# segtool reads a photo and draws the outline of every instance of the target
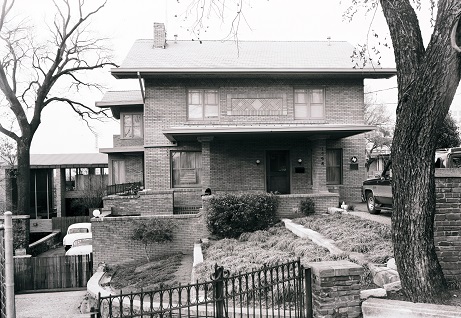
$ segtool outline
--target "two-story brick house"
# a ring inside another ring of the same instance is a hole
[[[364,78],[388,78],[395,75],[395,69],[355,68],[351,58],[353,47],[345,42],[304,42],[244,41],[234,42],[212,41],[166,41],[164,24],[154,24],[154,39],[136,41],[121,66],[110,71],[118,79],[139,79],[140,91],[108,92],[96,106],[110,107],[115,117],[120,119],[122,133],[114,138],[114,147],[100,151],[109,154],[110,184],[143,181],[149,204],[141,213],[168,214],[186,207],[201,206],[201,194],[208,187],[215,193],[234,191],[259,191],[276,192],[292,203],[285,202],[285,214],[292,210],[300,199],[307,196],[316,198],[320,205],[337,205],[338,201],[360,201],[360,185],[366,177],[365,160],[365,140],[361,134],[374,128],[364,124]],[[104,201],[110,205],[117,203]]]

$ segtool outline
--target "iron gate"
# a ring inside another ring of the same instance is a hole
[[[164,289],[135,293],[121,293],[117,295],[104,296],[98,295],[98,306],[95,316],[100,317],[215,317],[221,318],[228,317],[303,317],[312,318],[311,277],[310,270],[303,267],[299,260],[272,266],[265,266],[261,269],[246,273],[230,276],[228,271],[216,265],[210,281]]]

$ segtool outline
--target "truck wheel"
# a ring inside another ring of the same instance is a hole
[[[366,200],[368,212],[371,214],[378,214],[382,211],[378,209],[377,210],[375,199],[372,192],[368,192],[366,195]]]

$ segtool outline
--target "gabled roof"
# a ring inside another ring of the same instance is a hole
[[[345,75],[366,78],[386,78],[394,76],[397,71],[393,68],[354,68],[355,63],[351,58],[354,48],[350,43],[338,41],[303,41],[191,41],[171,41],[167,42],[166,48],[153,48],[153,40],[137,40],[134,44],[120,67],[111,69],[112,74],[118,78],[135,78],[139,76],[206,75],[253,75],[257,74],[261,75],[274,74],[272,75],[335,76]]]

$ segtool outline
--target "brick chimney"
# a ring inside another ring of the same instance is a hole
[[[164,23],[154,23],[154,43],[153,47],[156,48],[165,48],[166,42],[166,32]]]

